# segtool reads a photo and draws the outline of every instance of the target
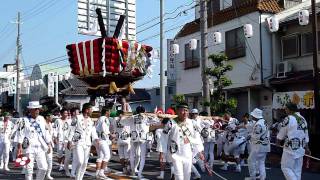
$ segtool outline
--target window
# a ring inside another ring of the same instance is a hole
[[[168,87],[168,93],[169,95],[173,94],[173,87]]]
[[[286,59],[296,57],[299,55],[299,40],[298,35],[289,35],[291,36],[286,36],[281,39],[282,49],[282,59]]]
[[[200,66],[200,44],[198,40],[197,43],[197,49],[195,50],[190,50],[189,45],[190,44],[185,44],[185,69],[187,69],[196,68]]]
[[[244,57],[246,54],[245,39],[244,32],[242,27],[240,27],[226,32],[226,37],[225,35],[226,41],[226,48],[225,52],[229,59],[233,59],[241,57]]]
[[[207,4],[207,9],[208,15],[215,13],[219,11],[220,11],[220,0],[209,0]]]
[[[313,49],[313,45],[312,43],[313,39],[312,37],[312,33],[304,33],[306,34],[302,34],[301,37],[301,55],[305,55],[312,54]]]
[[[160,94],[160,89],[158,87],[156,90],[156,96],[159,96]]]

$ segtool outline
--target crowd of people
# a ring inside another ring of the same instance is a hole
[[[159,154],[160,168],[158,179],[164,179],[166,165],[171,166],[171,177],[176,180],[189,180],[193,174],[193,179],[201,179],[201,174],[198,169],[212,174],[215,159],[220,159],[224,162],[220,169],[227,171],[232,169],[236,172],[241,172],[245,160],[247,159],[250,179],[266,179],[265,163],[266,157],[270,150],[270,137],[269,128],[263,116],[263,111],[257,108],[249,114],[245,114],[240,122],[228,112],[221,116],[210,116],[205,112],[200,112],[196,109],[190,110],[187,103],[179,103],[174,109],[170,108],[165,113],[161,110],[148,114],[143,106],[138,106],[134,113],[130,113],[131,107],[124,101],[122,107],[114,112],[112,106],[103,107],[97,121],[91,120],[92,106],[87,102],[81,109],[75,108],[69,110],[64,108],[58,113],[53,114],[49,111],[41,112],[42,107],[38,101],[31,101],[27,107],[28,113],[27,117],[13,119],[9,112],[3,112],[0,124],[0,153],[1,167],[4,172],[10,171],[8,164],[10,151],[13,161],[21,160],[21,157],[25,157],[29,160],[26,164],[22,164],[26,180],[33,179],[34,164],[37,164],[36,180],[53,179],[51,175],[53,160],[53,152],[57,154],[59,166],[59,171],[64,172],[66,176],[79,180],[83,179],[93,145],[97,152],[96,167],[96,179],[108,179],[106,173],[110,171],[108,163],[112,155],[112,147],[116,147],[119,161],[122,166],[122,173],[135,176],[141,180],[146,158],[155,140],[156,150]],[[301,175],[303,156],[310,153],[308,146],[309,141],[307,123],[303,116],[298,113],[297,105],[289,102],[286,106],[286,116],[279,126],[279,131],[277,135],[277,144],[284,146],[281,162],[281,168],[287,180],[301,180]],[[230,166],[235,163],[234,169]],[[69,168],[71,163],[71,172]]]

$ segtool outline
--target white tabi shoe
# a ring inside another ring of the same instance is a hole
[[[241,165],[239,163],[236,167],[236,170],[235,171],[240,173],[241,171]]]
[[[223,166],[219,169],[226,171],[228,170],[228,164],[226,163],[225,162],[224,166]]]

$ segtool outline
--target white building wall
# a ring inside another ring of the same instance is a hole
[[[246,38],[246,56],[244,57],[231,60],[228,62],[233,66],[233,70],[227,74],[234,83],[226,89],[235,88],[248,87],[250,86],[261,85],[261,73],[259,68],[255,69],[260,62],[261,58],[260,52],[259,21],[260,14],[257,11],[252,13],[215,26],[208,29],[208,54],[220,53],[225,51],[225,32],[243,26],[243,24],[249,23],[252,24],[254,33],[253,37],[249,38]],[[180,53],[176,55],[177,67],[177,94],[185,94],[196,93],[201,92],[202,85],[201,76],[201,72],[200,67],[192,69],[184,70],[184,46],[191,38],[200,39],[200,32],[199,32],[177,39],[177,43],[179,44],[180,48]],[[217,31],[222,32],[222,43],[219,45],[213,45],[213,33]],[[264,60],[270,64],[271,58],[266,56]],[[262,23],[262,29],[267,27]],[[271,41],[266,41],[267,43],[271,43]],[[267,35],[265,31],[263,35]],[[268,67],[271,71],[272,67]],[[208,64],[212,66],[211,62]],[[271,35],[269,35],[271,39]]]

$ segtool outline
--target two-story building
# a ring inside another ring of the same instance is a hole
[[[260,107],[266,111],[269,121],[271,117],[272,91],[265,86],[265,79],[272,76],[272,61],[271,57],[272,47],[272,36],[269,32],[266,22],[266,18],[281,11],[282,7],[277,0],[210,0],[208,3],[208,54],[225,53],[229,58],[229,63],[233,66],[233,70],[226,75],[232,80],[233,84],[226,88],[226,96],[236,98],[238,102],[237,114],[234,115],[239,118],[245,113],[250,111],[256,107]],[[176,67],[176,93],[185,95],[189,105],[193,108],[201,108],[202,94],[201,66],[200,55],[200,31],[199,6],[196,7],[195,20],[186,24],[178,33],[175,38],[175,43],[179,44],[180,49],[180,53],[175,55]],[[249,38],[245,37],[243,28],[244,24],[251,24],[253,28],[253,36]],[[213,33],[219,31],[222,35],[222,44],[214,45]],[[189,39],[198,39],[198,45],[196,50],[189,50],[188,45]],[[208,66],[212,66],[211,61]]]
[[[275,119],[280,119],[284,114],[284,107],[287,102],[291,101],[297,104],[300,112],[308,121],[309,133],[313,142],[317,136],[317,125],[314,113],[313,73],[313,43],[311,9],[311,1],[304,1],[301,3],[274,15],[279,20],[279,30],[272,34],[272,39],[273,49],[272,53],[273,75],[269,80],[270,88],[274,89],[273,98],[273,113]],[[309,23],[303,26],[299,24],[298,12],[302,10],[308,10],[310,13]],[[317,29],[320,28],[320,18],[318,14],[318,25]],[[318,7],[320,4],[320,0],[316,0]],[[319,29],[318,31],[318,38],[320,35]],[[319,152],[319,149],[312,152]],[[320,62],[318,58],[318,66]]]

